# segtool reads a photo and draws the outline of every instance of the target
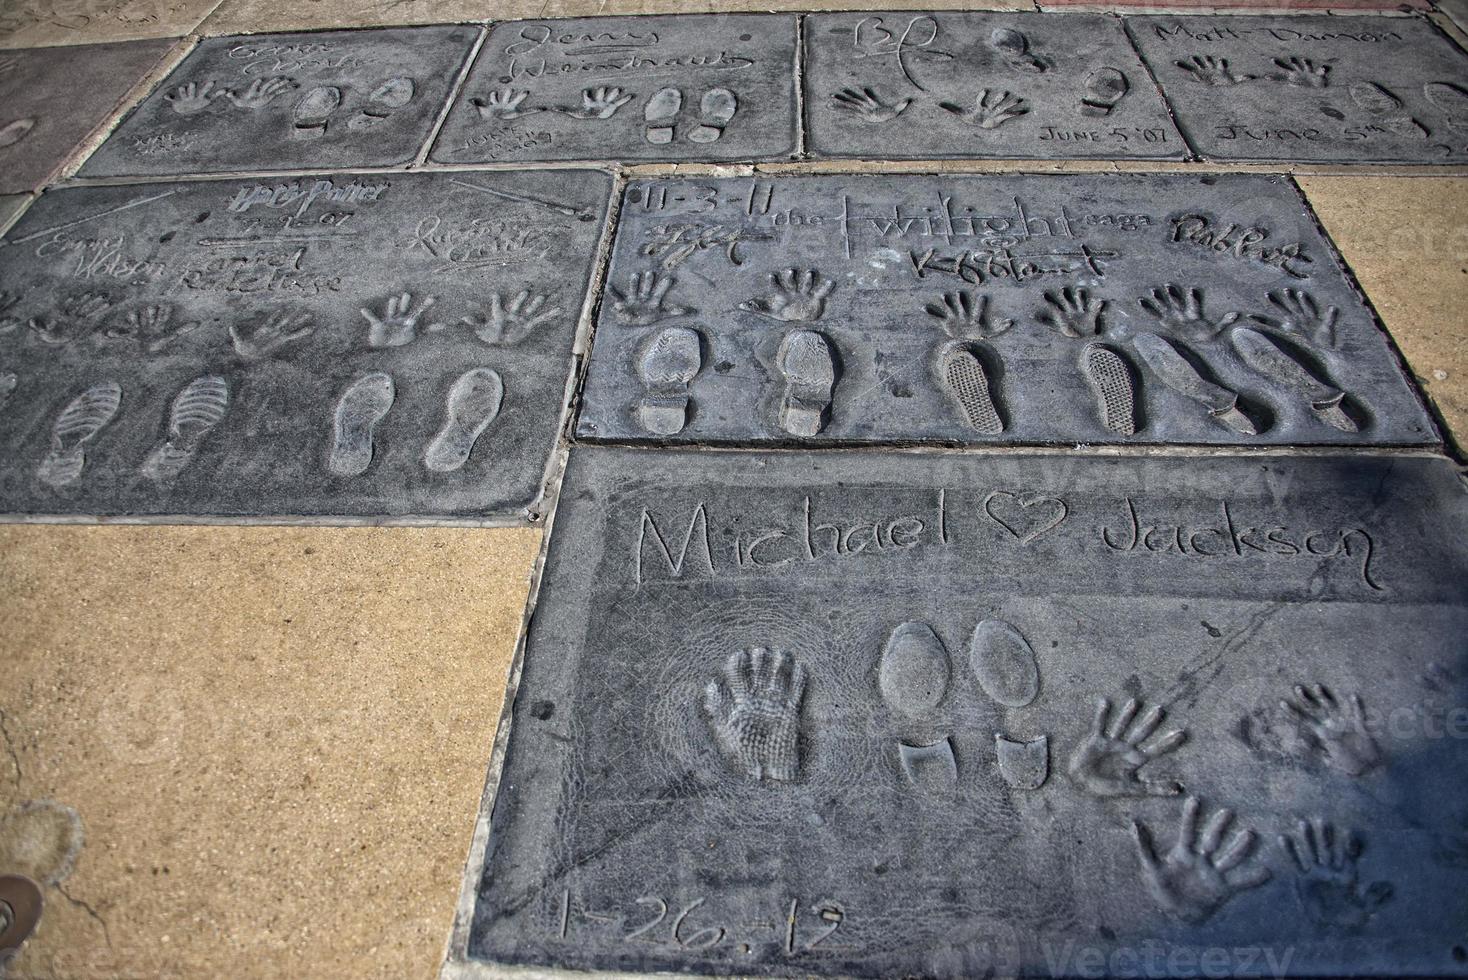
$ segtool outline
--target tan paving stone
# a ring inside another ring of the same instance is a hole
[[[807,0],[613,0],[505,0],[488,4],[471,0],[307,0],[285,5],[273,0],[225,0],[201,28],[209,35],[362,26],[385,26],[465,21],[504,20],[674,13],[755,12],[834,10],[930,10],[963,9],[1033,10],[1033,0],[898,0],[832,0],[824,3]]]
[[[191,32],[213,9],[220,0],[8,0],[0,5],[0,48],[31,47],[106,42],[182,36]]]
[[[1468,308],[1468,182],[1451,178],[1334,177],[1299,177],[1300,182],[1325,227],[1339,247],[1401,349],[1415,378],[1424,387],[1459,447],[1468,447],[1468,322],[1463,311]]]
[[[7,976],[12,978],[197,977],[430,977],[438,965],[484,780],[507,671],[541,534],[536,530],[70,527],[0,527],[0,658],[6,674],[0,689],[0,843],[35,854],[66,849],[65,806],[80,815],[83,840],[70,874],[48,890],[41,926]],[[56,805],[18,809],[24,801],[53,801]],[[22,859],[0,854],[0,867]]]

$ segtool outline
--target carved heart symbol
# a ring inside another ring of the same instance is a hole
[[[984,500],[984,511],[988,517],[1008,532],[1022,544],[1027,544],[1060,525],[1068,516],[1068,505],[1058,497],[1039,494],[1022,495],[1004,490],[994,490]]]

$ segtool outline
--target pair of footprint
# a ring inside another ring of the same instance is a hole
[[[878,690],[885,704],[905,720],[931,722],[949,693],[952,667],[947,647],[930,625],[917,621],[903,622],[892,631],[877,666]],[[969,640],[969,666],[982,691],[994,702],[1010,710],[1030,706],[1039,695],[1041,678],[1038,660],[1026,638],[1011,624],[998,619],[979,621]],[[1018,741],[996,731],[995,742],[1002,777],[1015,788],[1035,790],[1048,778],[1048,736]],[[958,781],[958,768],[951,737],[926,744],[898,743],[899,760],[906,777],[915,785],[923,785],[925,771],[941,776],[940,784],[951,786]]]
[[[1240,360],[1254,372],[1307,403],[1312,414],[1321,422],[1343,432],[1354,434],[1360,431],[1360,425],[1346,410],[1347,393],[1322,380],[1268,333],[1239,325],[1229,332],[1229,339]],[[1239,394],[1210,380],[1172,343],[1157,334],[1143,333],[1133,337],[1132,345],[1151,371],[1164,385],[1205,407],[1213,420],[1240,434],[1252,436],[1260,433],[1256,424],[1241,408]]]
[[[696,329],[675,325],[658,331],[643,345],[636,362],[636,371],[646,393],[637,406],[638,423],[648,432],[659,435],[674,435],[687,425],[692,402],[691,385],[703,366],[703,338]],[[782,429],[793,436],[808,437],[818,434],[827,424],[839,371],[832,343],[822,334],[811,330],[795,329],[783,336],[775,361],[785,383],[778,420]]]
[[[975,431],[985,435],[998,435],[1004,431],[1005,425],[994,398],[985,366],[970,344],[959,342],[943,348],[940,364],[941,377],[950,395],[957,404],[964,419]],[[1136,433],[1135,388],[1131,371],[1125,361],[1114,351],[1098,342],[1085,346],[1078,365],[1095,396],[1099,418],[1106,429],[1122,436]]]
[[[687,135],[688,141],[704,144],[716,142],[722,137],[725,127],[731,122],[738,110],[738,99],[734,92],[725,88],[714,88],[705,93],[700,100],[700,121]],[[683,108],[683,94],[678,88],[666,87],[654,93],[644,108],[645,136],[647,142],[660,145],[672,143],[675,137],[676,120]]]
[[[321,137],[327,132],[331,118],[340,108],[343,96],[341,89],[334,86],[319,86],[308,92],[296,105],[292,114],[293,125],[292,134],[297,139],[313,139]],[[387,120],[393,113],[407,105],[415,95],[415,83],[409,77],[395,77],[384,82],[370,93],[366,104],[346,122],[349,129],[356,130],[372,128]]]
[[[206,374],[186,384],[176,395],[170,407],[167,432],[164,438],[145,458],[139,470],[144,477],[156,481],[168,481],[179,475],[193,458],[207,435],[223,421],[229,405],[229,390],[224,378]],[[110,380],[93,385],[66,405],[53,421],[49,450],[37,470],[37,478],[55,488],[74,483],[82,474],[86,461],[85,450],[115,418],[120,410],[123,392],[119,383]]]
[[[423,464],[431,472],[444,473],[457,471],[466,463],[477,442],[499,413],[503,399],[504,388],[500,376],[492,368],[472,368],[460,375],[450,387],[447,397],[444,424],[425,449]],[[326,468],[333,474],[342,477],[357,477],[367,470],[374,456],[374,432],[377,425],[388,413],[396,400],[396,386],[390,374],[374,372],[355,379],[339,397],[334,413],[333,437]]]

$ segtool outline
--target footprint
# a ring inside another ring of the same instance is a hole
[[[780,425],[788,433],[798,436],[815,436],[827,425],[837,374],[835,359],[828,339],[817,331],[796,330],[787,334],[780,343],[776,364],[787,382],[780,410]]]
[[[367,105],[348,122],[348,128],[357,130],[375,127],[411,101],[415,93],[415,86],[412,78],[402,77],[395,77],[383,83],[369,95]]]
[[[943,356],[941,366],[942,378],[951,396],[959,406],[967,423],[982,435],[997,435],[1003,432],[1004,425],[991,394],[987,375],[981,362],[972,350],[961,344],[950,347]]]
[[[20,142],[32,130],[36,122],[36,118],[21,118],[13,121],[0,128],[0,148],[5,148]]]
[[[1402,110],[1402,103],[1399,98],[1381,86],[1370,82],[1358,82],[1348,86],[1348,93],[1353,102],[1362,109],[1374,115],[1384,115]]]
[[[1097,117],[1108,116],[1129,90],[1129,83],[1125,75],[1117,69],[1109,67],[1101,67],[1092,72],[1086,80],[1085,91],[1081,101],[1081,113],[1086,116]]]
[[[1044,63],[1029,53],[1029,41],[1023,33],[1014,29],[1001,27],[994,30],[991,35],[990,46],[1004,57],[1011,68],[1032,73],[1043,73],[1046,69]]]
[[[682,92],[676,88],[668,87],[656,92],[645,105],[644,116],[646,123],[645,137],[647,142],[655,144],[667,144],[672,142],[674,135],[674,121],[682,106]]]
[[[1468,130],[1468,91],[1449,83],[1433,82],[1424,85],[1423,92],[1430,104],[1447,114],[1447,122],[1451,128],[1459,130]]]
[[[951,671],[948,653],[941,640],[927,623],[912,621],[898,625],[890,635],[878,666],[878,687],[884,701],[896,711],[914,718],[922,718],[934,710],[946,696]]]
[[[1344,392],[1319,380],[1300,362],[1266,335],[1250,328],[1235,327],[1230,336],[1234,347],[1246,365],[1290,392],[1307,400],[1313,413],[1323,422],[1346,433],[1359,433],[1359,426],[1343,411]]]
[[[1017,789],[1030,790],[1038,789],[1047,780],[1049,772],[1048,736],[1042,735],[1027,741],[1020,741],[1009,738],[1001,733],[995,733],[995,744],[999,770],[1006,783]]]
[[[1166,340],[1154,333],[1142,333],[1133,338],[1133,346],[1156,377],[1169,388],[1203,405],[1214,420],[1234,431],[1244,435],[1257,435],[1258,431],[1251,419],[1239,409],[1237,393],[1209,381],[1201,376],[1195,367]]]
[[[340,396],[334,412],[333,440],[328,462],[328,471],[340,477],[356,477],[366,471],[373,457],[373,435],[375,427],[391,408],[395,399],[395,385],[391,375],[375,372],[356,379]]]
[[[1132,435],[1136,433],[1135,410],[1135,390],[1130,369],[1123,358],[1108,347],[1092,343],[1083,350],[1080,369],[1093,390],[1102,424],[1107,430],[1122,435]]]
[[[911,745],[902,742],[898,743],[900,766],[909,783],[925,791],[938,791],[950,789],[957,784],[958,773],[955,755],[950,738],[945,738],[937,742],[926,745]]]
[[[474,368],[464,373],[455,381],[448,394],[444,426],[427,447],[424,463],[429,470],[436,472],[452,472],[461,468],[467,461],[477,441],[499,412],[503,397],[503,385],[499,375],[489,368]]]
[[[709,90],[702,98],[700,104],[701,117],[700,124],[689,133],[688,138],[692,142],[704,144],[715,142],[721,138],[725,128],[733,118],[738,108],[737,96],[730,90],[723,88]]]
[[[1430,134],[1421,123],[1402,112],[1403,104],[1400,98],[1381,86],[1370,82],[1357,82],[1348,87],[1348,95],[1357,106],[1375,116],[1382,117],[1381,124],[1387,130],[1397,135],[1417,139],[1427,139]]]
[[[341,90],[335,87],[323,86],[312,90],[304,96],[294,109],[293,116],[293,137],[301,139],[311,139],[318,138],[326,132],[329,117],[339,108],[342,96]]]
[[[59,414],[53,423],[50,450],[38,468],[37,477],[54,488],[70,484],[80,476],[85,464],[84,448],[117,415],[123,391],[117,382],[107,381],[93,386],[71,401]]]
[[[687,423],[690,400],[689,387],[701,368],[701,339],[696,331],[687,327],[675,326],[662,329],[643,348],[636,363],[637,373],[647,393],[638,405],[638,420],[646,431],[660,435],[672,435],[682,430]]]
[[[982,620],[977,625],[970,640],[970,666],[983,691],[996,702],[1009,708],[1022,708],[1033,702],[1039,693],[1040,675],[1037,659],[1029,643],[1015,627],[1003,620]]]
[[[224,379],[217,376],[202,376],[190,382],[176,395],[171,408],[167,438],[151,452],[142,465],[140,472],[147,478],[157,481],[174,479],[188,464],[207,434],[223,420],[229,403],[228,387]]]

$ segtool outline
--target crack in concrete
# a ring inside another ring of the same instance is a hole
[[[109,926],[103,918],[92,905],[84,900],[76,898],[69,894],[59,881],[53,887],[72,905],[82,909],[101,926],[104,934],[104,940],[109,949],[113,948]]]
[[[4,741],[7,752],[11,759],[15,772],[14,780],[17,790],[21,785],[23,773],[18,752],[6,724],[6,713],[0,708],[0,738]]]

